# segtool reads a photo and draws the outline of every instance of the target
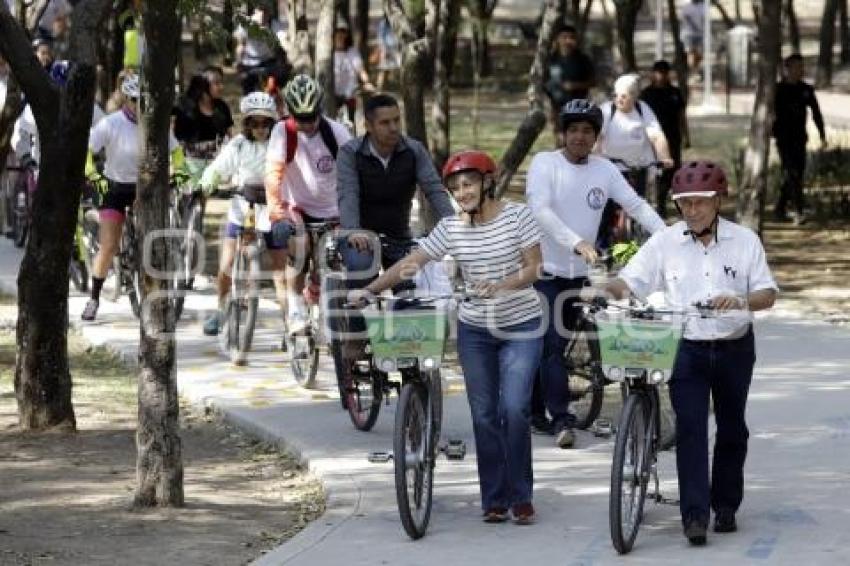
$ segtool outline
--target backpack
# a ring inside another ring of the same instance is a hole
[[[286,133],[286,159],[285,161],[287,165],[293,161],[297,148],[298,140],[297,133],[297,127],[295,119],[290,116],[284,122]],[[323,115],[319,122],[319,132],[324,143],[330,152],[335,161],[338,151],[338,144],[331,125]]]

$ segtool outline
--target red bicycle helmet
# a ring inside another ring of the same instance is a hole
[[[443,168],[442,175],[444,180],[450,176],[463,171],[473,170],[477,171],[483,175],[495,173],[497,168],[495,162],[485,152],[473,150],[465,150],[452,155],[446,162]]]
[[[703,160],[687,162],[680,167],[673,177],[671,187],[671,196],[673,200],[684,197],[699,196],[708,197],[728,194],[728,181],[725,173],[720,166],[710,161]]]

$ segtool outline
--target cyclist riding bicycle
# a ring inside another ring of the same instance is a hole
[[[334,221],[339,217],[337,201],[337,171],[336,160],[338,148],[352,137],[342,124],[321,115],[323,92],[317,81],[302,73],[294,77],[285,87],[283,94],[291,117],[278,123],[272,131],[267,153],[265,172],[265,186],[275,244],[287,249],[292,262],[300,268],[309,256],[309,243],[301,228],[304,223]],[[305,277],[302,269],[287,266],[286,273],[288,316],[288,330],[294,334],[303,331],[307,322],[308,310],[303,293]]]
[[[458,262],[466,287],[472,296],[460,303],[458,315],[458,349],[473,421],[484,520],[491,524],[507,520],[509,508],[517,524],[530,524],[534,520],[531,442],[529,427],[529,405],[533,378],[538,366],[542,346],[540,301],[532,286],[541,265],[540,231],[529,209],[524,205],[496,200],[495,194],[496,165],[487,154],[477,151],[464,151],[450,157],[443,170],[443,179],[461,209],[459,214],[443,218],[416,249],[363,289],[349,291],[350,302],[361,303],[371,295],[393,287],[430,261],[439,261],[448,253]]]
[[[539,377],[532,406],[533,424],[540,432],[556,434],[556,444],[564,449],[574,444],[574,418],[569,412],[569,391],[563,355],[571,331],[575,330],[578,312],[573,306],[579,291],[587,282],[588,263],[594,263],[598,258],[594,244],[608,198],[612,199],[651,233],[664,228],[664,223],[650,205],[636,193],[609,161],[591,153],[603,123],[602,111],[588,100],[577,98],[564,105],[560,112],[560,122],[565,145],[563,149],[539,153],[532,159],[527,178],[527,201],[543,232],[542,246],[544,265],[543,277],[534,285],[546,297],[550,314]],[[567,294],[567,301],[558,301],[561,294]],[[552,420],[551,425],[544,414],[547,409]]]
[[[634,177],[630,180],[640,196],[645,196],[647,182],[648,168],[654,161],[661,161],[666,168],[673,166],[666,137],[654,113],[647,103],[639,100],[640,90],[640,77],[636,74],[626,74],[618,78],[614,84],[615,99],[601,104],[603,122],[598,138],[596,152],[610,159],[615,159],[620,170]]]
[[[455,214],[427,148],[417,141],[402,134],[399,105],[396,99],[386,94],[377,94],[365,102],[365,121],[367,133],[346,143],[340,150],[338,165],[338,185],[340,222],[347,235],[341,246],[343,259],[349,274],[359,274],[349,278],[349,286],[355,287],[364,285],[373,274],[368,272],[374,262],[374,252],[368,232],[386,235],[387,240],[379,257],[385,270],[406,254],[414,244],[410,223],[412,205],[418,185],[426,196],[436,216],[441,219]]]
[[[93,261],[91,295],[81,316],[82,320],[91,321],[95,319],[98,310],[101,291],[107,272],[118,249],[125,217],[125,209],[134,203],[139,172],[140,150],[137,112],[140,89],[138,76],[129,73],[122,82],[120,91],[124,100],[120,109],[106,116],[91,130],[85,174],[96,185],[105,187],[100,206],[98,235],[99,249]],[[169,142],[173,168],[179,168],[183,162],[183,155],[176,139],[170,135]],[[93,153],[105,151],[103,178],[98,173],[94,164]]]
[[[240,111],[243,117],[243,131],[228,142],[213,162],[205,169],[200,181],[201,187],[206,191],[214,190],[221,182],[229,179],[240,191],[231,199],[217,276],[218,310],[204,322],[204,334],[209,335],[218,335],[222,321],[224,302],[231,285],[230,275],[236,250],[236,238],[244,226],[246,214],[253,203],[257,230],[262,234],[271,258],[276,295],[283,312],[286,302],[286,286],[284,276],[287,255],[285,250],[273,241],[263,182],[269,135],[278,118],[275,100],[264,92],[252,92],[240,100]]]
[[[720,533],[737,530],[735,514],[743,498],[744,468],[749,433],[745,421],[745,408],[755,360],[752,312],[771,308],[779,291],[766,261],[764,249],[757,235],[746,228],[720,217],[721,200],[728,192],[726,175],[718,165],[707,161],[688,162],[675,173],[670,194],[683,220],[653,235],[606,289],[618,299],[633,294],[644,299],[655,291],[663,291],[666,302],[675,308],[687,308],[696,303],[708,302],[719,316],[689,320],[674,364],[670,385],[670,396],[676,416],[676,453],[681,513],[685,536],[695,545],[705,544],[710,508],[715,514],[714,531]],[[712,400],[717,427],[711,475],[709,482],[708,441],[709,396]]]

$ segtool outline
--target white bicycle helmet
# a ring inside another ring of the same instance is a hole
[[[121,86],[121,91],[126,97],[138,99],[140,95],[140,85],[138,76],[134,74],[128,74],[123,80]]]
[[[259,91],[255,91],[248,94],[241,99],[240,104],[240,111],[243,117],[264,117],[275,121],[279,117],[274,99],[267,93]]]
[[[296,118],[315,118],[320,112],[323,92],[317,81],[304,74],[299,74],[294,77],[286,86],[284,90],[284,98],[291,114]]]

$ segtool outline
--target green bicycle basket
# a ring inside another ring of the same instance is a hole
[[[363,311],[366,322],[373,355],[381,364],[383,360],[398,360],[404,358],[431,359],[433,365],[438,366],[441,362],[448,331],[448,314],[440,310],[389,311]]]
[[[621,381],[627,370],[645,370],[653,382],[667,381],[670,377],[683,331],[683,323],[674,321],[662,321],[638,320],[621,317],[600,317],[596,320],[603,373],[613,381]]]

